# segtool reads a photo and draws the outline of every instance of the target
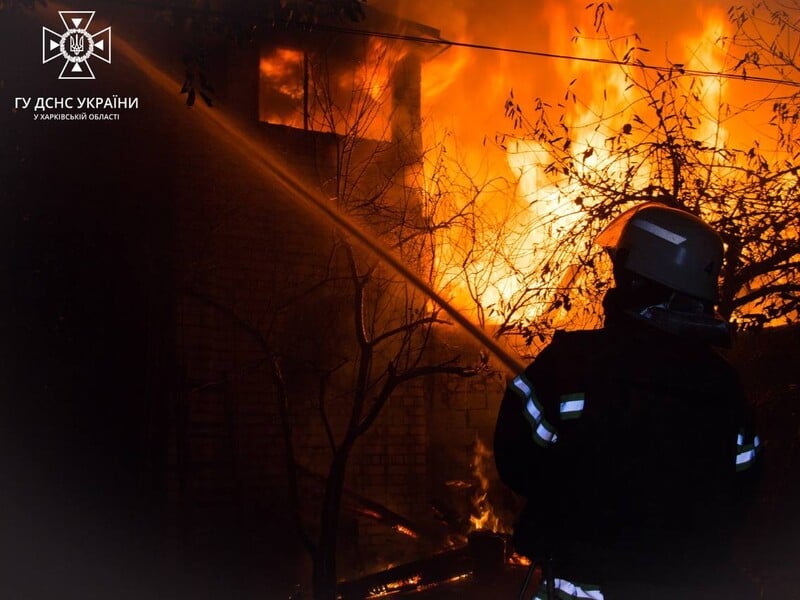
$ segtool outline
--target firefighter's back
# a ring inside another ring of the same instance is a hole
[[[630,585],[685,585],[693,589],[730,576],[721,574],[728,562],[729,536],[734,521],[737,429],[741,410],[741,398],[735,375],[725,361],[706,345],[693,345],[647,326],[633,324],[594,331],[563,334],[554,339],[551,377],[556,388],[549,393],[559,399],[559,407],[577,397],[584,401],[579,415],[559,410],[557,421],[558,442],[548,449],[552,453],[549,480],[541,482],[550,546],[563,577],[580,581],[624,582]]]

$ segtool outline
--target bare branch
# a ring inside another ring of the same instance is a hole
[[[447,374],[462,377],[473,377],[481,372],[482,368],[457,366],[457,358],[445,363],[415,368],[401,373],[395,373],[395,366],[390,363],[387,368],[388,376],[381,390],[374,400],[367,413],[354,432],[356,437],[364,434],[371,427],[397,387],[403,383],[421,377],[438,374]]]
[[[760,299],[768,299],[770,295],[787,294],[800,294],[800,284],[792,283],[759,287],[748,293],[738,296],[734,299],[732,304],[736,307],[744,306]],[[794,301],[800,300],[800,296],[794,298]]]
[[[308,552],[313,555],[316,551],[316,547],[304,525],[300,511],[299,491],[297,477],[297,462],[295,456],[292,427],[289,419],[288,396],[286,386],[278,359],[273,356],[271,362],[271,368],[273,381],[276,391],[279,413],[286,457],[287,482],[289,506],[301,541]]]
[[[450,325],[450,322],[433,316],[429,316],[414,320],[382,333],[374,338],[371,343],[374,347],[379,344],[400,334],[406,334],[413,333],[419,328],[425,325],[439,324]]]

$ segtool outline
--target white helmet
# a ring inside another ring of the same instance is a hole
[[[684,294],[712,303],[717,302],[717,282],[724,252],[722,240],[717,233],[701,220],[686,212],[653,202],[649,202],[629,209],[607,226],[596,239],[596,243],[611,251],[616,265]]]

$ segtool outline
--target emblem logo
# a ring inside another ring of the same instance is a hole
[[[111,63],[111,30],[110,26],[94,34],[90,34],[88,30],[96,11],[58,11],[65,28],[63,34],[44,27],[42,33],[43,64],[62,56],[65,62],[58,79],[96,79],[89,63],[90,57],[95,57],[107,63]]]

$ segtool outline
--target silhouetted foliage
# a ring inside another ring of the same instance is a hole
[[[537,170],[540,185],[559,197],[554,209],[542,208],[543,221],[533,225],[547,229],[549,239],[536,248],[539,270],[530,279],[531,300],[550,301],[564,324],[565,313],[572,313],[579,324],[591,319],[609,276],[608,268],[598,268],[604,261],[603,252],[591,243],[602,228],[633,203],[652,200],[689,211],[707,222],[721,234],[726,246],[720,293],[720,313],[744,327],[796,321],[800,300],[800,260],[798,154],[794,153],[798,115],[796,92],[774,101],[772,124],[779,132],[779,149],[764,150],[758,140],[745,147],[732,146],[724,133],[728,123],[753,107],[735,108],[721,99],[721,78],[686,76],[683,64],[674,64],[668,72],[645,69],[638,36],[613,37],[607,29],[603,11],[596,12],[595,26],[613,58],[620,60],[621,80],[613,90],[607,85],[602,98],[582,98],[569,87],[561,103],[551,104],[540,98],[526,107],[510,96],[504,108],[514,130],[498,140],[506,148],[533,156],[527,168]],[[773,39],[743,32],[767,3],[759,2],[753,10],[733,9],[730,14],[739,28],[733,40],[720,39],[717,44],[745,52],[736,69],[765,63],[765,48],[775,54],[769,61],[781,77],[795,77],[797,44],[788,43],[795,54],[780,49]],[[529,341],[555,324],[552,310],[537,321],[518,319],[517,324]],[[780,35],[797,34],[786,11],[770,13]],[[535,279],[550,272],[555,286],[537,286]],[[529,199],[534,213],[542,199],[534,193]],[[606,101],[612,91],[621,101],[616,104]]]
[[[769,105],[773,114],[770,124],[777,133],[779,145],[797,158],[797,126],[800,119],[800,68],[800,30],[797,25],[800,14],[800,5],[796,2],[775,2],[759,0],[747,6],[739,5],[731,7],[728,11],[728,18],[735,29],[731,37],[733,53],[739,58],[733,70],[744,75],[751,74],[767,75],[783,81],[784,85],[767,90],[765,95],[753,103]]]

